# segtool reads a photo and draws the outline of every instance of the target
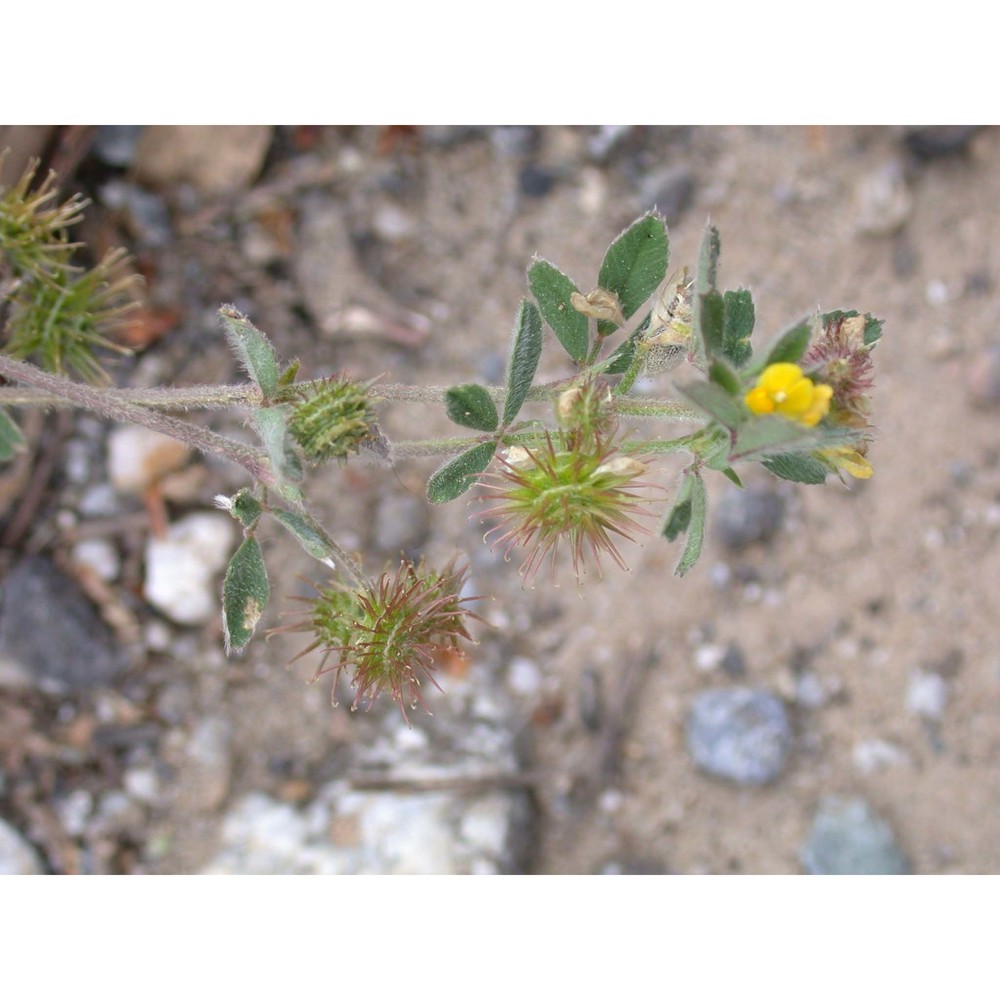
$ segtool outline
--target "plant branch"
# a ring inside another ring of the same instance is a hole
[[[14,381],[25,383],[48,394],[61,398],[114,422],[137,424],[179,440],[203,452],[224,457],[242,466],[257,480],[268,487],[274,485],[275,478],[266,455],[260,450],[237,442],[216,433],[126,400],[111,390],[96,389],[65,377],[48,372],[28,363],[0,354],[0,375]]]
[[[251,383],[241,385],[220,386],[204,385],[176,388],[145,388],[103,389],[102,394],[108,399],[139,405],[154,410],[196,410],[223,409],[235,406],[257,406],[261,399],[260,390]],[[81,405],[62,395],[31,387],[5,386],[0,388],[0,406],[29,406],[59,408],[75,407]]]

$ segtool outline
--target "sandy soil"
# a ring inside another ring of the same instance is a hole
[[[962,154],[919,163],[904,149],[902,129],[731,128],[643,130],[601,164],[582,155],[589,131],[544,129],[535,159],[559,178],[544,198],[518,195],[519,159],[501,156],[485,139],[395,149],[404,182],[391,194],[355,174],[315,201],[299,201],[292,264],[302,282],[302,234],[332,198],[354,229],[363,229],[390,203],[415,223],[404,237],[354,246],[355,264],[394,306],[434,318],[427,343],[415,350],[373,338],[334,338],[277,326],[289,312],[283,285],[243,288],[248,309],[288,356],[396,381],[455,384],[497,373],[530,256],[542,253],[589,289],[607,243],[649,205],[642,179],[669,167],[689,172],[694,192],[670,224],[672,266],[692,263],[707,216],[722,233],[721,281],[754,289],[760,339],[816,308],[857,308],[883,318],[885,335],[876,352],[874,477],[865,484],[796,487],[750,473],[750,483],[770,482],[787,501],[787,515],[777,538],[734,554],[710,535],[700,565],[683,581],[671,575],[678,552],[657,538],[623,550],[632,568],[578,590],[567,571],[554,589],[545,574],[526,592],[513,567],[480,553],[473,565],[512,626],[473,651],[469,677],[496,668],[497,649],[530,658],[545,672],[542,690],[521,718],[542,816],[534,872],[593,873],[610,860],[672,872],[793,873],[818,800],[825,794],[862,795],[890,822],[917,873],[992,872],[1000,868],[1000,648],[996,620],[1000,479],[996,409],[975,407],[969,381],[985,348],[998,341],[997,234],[1000,230],[1000,131],[981,131]],[[696,653],[706,644],[741,647],[747,666],[740,683],[773,688],[792,704],[797,744],[788,769],[772,787],[744,790],[698,773],[684,744],[684,716],[696,692],[735,681],[723,671],[698,668]],[[309,667],[286,674],[277,667],[290,646],[281,640],[259,648],[221,686],[198,680],[201,699],[217,698],[236,728],[234,789],[258,787],[275,752],[317,761],[337,742],[352,740],[353,719],[301,683]],[[594,798],[583,785],[601,751],[576,706],[597,672],[606,704],[613,704],[629,665],[652,657],[625,740],[617,792]],[[330,527],[371,546],[367,511],[383,490],[418,493],[433,464],[415,463],[390,474],[369,468],[324,472],[312,495],[324,497]],[[193,870],[212,853],[214,822],[178,797],[167,820],[175,846],[160,870]],[[479,546],[479,530],[463,502],[432,511],[431,557]],[[907,708],[907,688],[918,670],[943,675],[950,695],[940,719],[925,720]],[[903,202],[865,232],[865,190],[896,175]],[[896,761],[870,770],[858,764],[856,748],[876,739],[897,748]],[[326,272],[328,301],[363,299],[351,270]],[[327,137],[331,160],[350,142],[373,159],[374,131]],[[388,433],[409,433],[414,411],[395,408],[384,416]],[[805,705],[794,696],[803,673],[819,683],[821,704]],[[290,575],[307,569],[294,549],[273,542]],[[542,370],[553,377],[565,370],[555,351],[543,355]],[[240,280],[230,271],[218,279],[220,302]],[[659,476],[668,489],[679,466],[664,462]],[[225,256],[225,243],[200,251],[207,261]],[[427,430],[447,431],[444,420],[427,411]],[[709,496],[716,505],[728,486],[720,476]]]

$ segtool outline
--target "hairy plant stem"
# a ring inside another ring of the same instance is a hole
[[[244,467],[257,481],[266,486],[274,486],[276,480],[267,457],[262,451],[232,440],[207,429],[196,426],[123,398],[114,391],[97,389],[41,369],[0,353],[0,375],[14,381],[25,383],[47,394],[57,397],[114,422],[133,423],[177,439],[200,451],[229,459]]]
[[[100,390],[105,398],[142,406],[152,410],[201,410],[224,409],[236,406],[257,406],[261,400],[260,390],[254,385],[248,383],[243,385],[232,385],[224,386],[204,385],[176,388],[126,388],[122,389],[106,388]],[[76,402],[61,395],[31,387],[5,386],[0,388],[0,406],[31,406],[55,408],[67,408],[79,406]]]

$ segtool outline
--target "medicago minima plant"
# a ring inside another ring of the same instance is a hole
[[[367,707],[384,691],[404,712],[423,701],[442,653],[459,649],[476,617],[464,592],[467,571],[456,559],[440,569],[406,560],[371,574],[323,528],[308,502],[308,469],[368,454],[387,466],[427,455],[443,461],[426,483],[429,502],[443,504],[471,492],[488,541],[519,562],[526,583],[566,560],[579,582],[610,564],[625,567],[617,542],[654,530],[681,548],[675,572],[684,576],[699,559],[705,532],[708,482],[715,473],[740,486],[740,468],[755,462],[784,480],[821,485],[830,475],[869,478],[871,351],[882,333],[879,320],[850,310],[814,314],[753,349],[754,304],[749,290],[718,287],[719,234],[707,226],[695,268],[668,273],[668,229],[655,212],[640,217],[610,245],[600,266],[596,286],[585,293],[553,263],[536,257],[527,270],[528,295],[517,305],[504,383],[422,387],[348,378],[301,379],[299,363],[281,364],[267,336],[230,305],[219,310],[224,335],[249,379],[243,385],[137,390],[107,388],[66,377],[65,367],[93,381],[101,371],[92,357],[118,289],[108,273],[69,270],[66,229],[79,218],[79,201],[53,206],[51,185],[33,195],[24,183],[0,193],[0,235],[6,294],[0,374],[12,385],[0,389],[0,456],[10,458],[23,442],[10,411],[23,406],[76,405],[114,421],[134,422],[240,464],[250,477],[247,487],[216,501],[240,523],[244,536],[226,571],[221,602],[226,651],[239,652],[249,642],[270,598],[270,586],[258,532],[263,521],[277,522],[325,569],[325,577],[282,631],[301,631],[321,662],[316,674],[350,684],[352,707]],[[380,408],[412,401],[438,403],[461,432],[443,439],[389,440],[379,425]],[[222,407],[245,408],[259,443],[248,446],[169,412]],[[661,455],[686,454],[686,464],[667,500],[646,474]],[[537,380],[544,349],[565,352],[570,373],[554,382]],[[659,399],[634,387],[674,371],[673,395]],[[44,302],[73,307],[46,315]],[[54,276],[46,271],[46,253],[59,264]]]

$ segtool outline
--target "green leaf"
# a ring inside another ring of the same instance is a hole
[[[253,411],[251,421],[267,452],[273,469],[280,483],[296,483],[302,480],[302,470],[300,461],[290,445],[287,430],[287,413],[285,407],[263,407]]]
[[[724,297],[714,288],[701,297],[701,304],[699,312],[701,334],[706,358],[708,363],[724,354],[724,338],[725,308]]]
[[[740,368],[749,360],[751,353],[750,339],[755,323],[755,309],[750,291],[742,288],[736,291],[726,291],[724,295],[724,329],[722,353],[736,368]]]
[[[487,468],[497,448],[497,442],[484,442],[473,447],[450,460],[433,473],[428,482],[427,491],[428,497],[432,503],[443,503],[454,499],[464,493],[472,486],[479,474]]]
[[[461,426],[483,431],[492,431],[497,430],[499,419],[495,403],[486,389],[476,384],[467,384],[448,388],[445,397],[447,414],[450,419]]]
[[[778,453],[764,460],[761,464],[779,478],[799,483],[817,485],[824,484],[829,471],[823,463],[808,454]]]
[[[685,471],[682,475],[679,489],[674,503],[666,517],[660,533],[671,543],[687,531],[691,520],[692,504],[693,476]]]
[[[522,299],[515,320],[512,345],[508,366],[506,382],[507,389],[503,413],[503,425],[508,426],[518,414],[529,392],[536,372],[542,349],[542,328],[541,317],[536,306],[526,299]]]
[[[700,556],[704,540],[707,505],[707,492],[701,475],[696,471],[688,469],[685,474],[691,480],[690,495],[690,511],[687,527],[687,540],[680,559],[675,569],[675,574],[682,577],[694,566]]]
[[[816,436],[810,428],[778,415],[764,415],[747,422],[737,433],[730,452],[730,460],[744,460],[776,454],[805,439],[814,440]]]
[[[601,267],[598,280],[599,286],[616,294],[625,318],[631,317],[656,290],[666,276],[669,253],[669,242],[664,221],[657,215],[650,213],[633,222],[609,247]],[[602,321],[597,324],[601,336],[607,336],[616,329],[615,323]]]
[[[871,346],[881,339],[883,322],[867,312],[864,316],[865,322],[863,332],[863,346]],[[823,314],[819,317],[824,328],[837,320],[857,317],[859,313],[855,310],[834,310]]]
[[[699,250],[698,267],[695,284],[695,294],[704,295],[716,288],[718,262],[721,252],[721,242],[717,228],[709,223],[706,227]]]
[[[608,374],[623,374],[629,369],[635,357],[636,350],[642,335],[637,332],[621,343],[605,363],[604,372]]]
[[[271,512],[272,516],[295,537],[305,551],[312,557],[320,561],[326,561],[332,558],[333,553],[326,541],[325,532],[309,514],[288,511],[281,508],[274,508]]]
[[[707,368],[709,356],[703,324],[704,320],[703,313],[705,297],[716,289],[717,267],[721,249],[719,234],[714,226],[708,225],[705,230],[699,252],[699,257],[692,298],[692,331],[694,363],[703,370]]]
[[[547,260],[537,258],[528,270],[529,286],[538,303],[542,316],[552,329],[560,343],[575,362],[583,362],[587,357],[589,342],[588,319],[571,305],[570,296],[579,291],[572,280]]]
[[[25,440],[18,426],[4,410],[0,410],[0,463],[10,461],[15,455],[24,451],[26,446]]]
[[[677,391],[696,406],[728,428],[733,429],[740,425],[746,418],[746,412],[739,401],[735,399],[724,389],[713,382],[697,381],[676,385]]]
[[[242,488],[229,499],[228,512],[246,529],[252,529],[263,512],[262,506],[248,488]]]
[[[812,332],[812,323],[808,320],[803,320],[777,337],[766,353],[761,370],[772,364],[783,363],[798,363],[806,351]]]
[[[882,336],[882,331],[883,321],[865,313],[865,324],[863,336],[863,342],[865,346],[870,346],[875,344]]]
[[[739,378],[729,365],[721,359],[714,359],[711,364],[709,370],[709,377],[711,381],[721,387],[731,396],[736,397],[742,395],[742,383]]]
[[[734,469],[730,467],[727,467],[720,470],[732,483],[740,489],[745,489],[744,485],[741,479]]]
[[[269,596],[269,584],[260,546],[256,539],[251,537],[244,540],[230,561],[223,584],[223,623],[226,654],[241,651],[249,641],[266,606]]]
[[[270,400],[276,395],[280,380],[278,362],[274,351],[266,335],[251,324],[247,318],[236,310],[234,306],[227,305],[220,309],[228,342],[237,359],[260,389],[265,400]]]

